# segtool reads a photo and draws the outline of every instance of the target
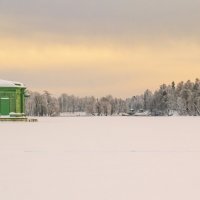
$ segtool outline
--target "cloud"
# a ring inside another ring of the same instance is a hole
[[[171,0],[167,1],[161,0],[103,0],[99,1],[93,0],[78,0],[74,1],[64,0],[37,0],[33,1],[17,0],[8,1],[6,0],[0,0],[0,64],[1,78],[21,81],[26,83],[31,89],[48,89],[58,93],[66,91],[80,95],[102,95],[111,93],[117,96],[130,96],[136,93],[141,93],[145,88],[155,89],[160,83],[167,82],[194,79],[200,72],[199,63],[200,65],[200,29],[199,22],[200,14],[199,10],[200,4],[200,0]]]
[[[65,92],[75,93],[78,95],[103,95],[111,93],[117,96],[131,96],[135,93],[140,93],[147,88],[154,89],[164,82],[177,81],[191,79],[195,79],[200,72],[199,64],[200,60],[199,51],[200,53],[200,45],[194,41],[188,40],[184,40],[164,41],[155,43],[140,41],[133,46],[129,46],[116,43],[108,45],[102,41],[90,42],[85,42],[85,44],[65,44],[53,42],[49,42],[38,40],[19,40],[15,38],[0,38],[0,62],[1,78],[21,81],[27,84],[30,88],[42,90],[46,89],[58,93]]]
[[[8,23],[17,25],[12,28],[12,26],[4,31],[17,34],[31,34],[40,32],[45,33],[50,33],[72,35],[111,37],[132,36],[158,36],[162,34],[170,37],[176,35],[180,37],[186,35],[198,37],[200,30],[198,25],[200,16],[199,8],[200,4],[199,0],[167,0],[169,1],[161,0],[100,0],[102,1],[80,0],[73,1],[65,0],[59,0],[55,1],[51,0],[37,0],[33,1],[15,0],[9,1],[5,0],[1,0],[0,5],[0,18],[5,21],[9,21]]]

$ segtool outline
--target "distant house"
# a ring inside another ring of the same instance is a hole
[[[22,83],[10,81],[2,80],[0,80],[0,115],[3,116],[7,116],[11,113],[21,114],[25,112],[25,97],[27,96],[25,92],[26,88]]]

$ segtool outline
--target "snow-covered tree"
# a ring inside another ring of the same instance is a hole
[[[195,82],[190,81],[177,83],[177,86],[174,81],[170,85],[162,84],[160,88],[153,93],[149,89],[145,90],[143,94],[139,95],[135,95],[130,98],[123,99],[119,98],[114,98],[110,95],[104,96],[100,98],[90,97],[79,97],[72,95],[62,94],[57,98],[52,95],[47,91],[44,91],[42,94],[38,92],[33,92],[29,91],[30,97],[26,101],[26,111],[27,115],[44,116],[50,116],[59,115],[59,113],[70,112],[85,112],[91,115],[118,115],[121,113],[127,113],[131,110],[135,112],[139,110],[150,111],[154,115],[169,115],[171,111],[175,111],[181,115],[200,115],[200,80],[196,78]]]

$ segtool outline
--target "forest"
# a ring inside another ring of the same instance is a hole
[[[175,114],[182,116],[200,116],[200,80],[197,78],[194,82],[190,81],[184,82],[182,81],[176,84],[174,81],[169,85],[163,84],[155,91],[153,92],[148,89],[141,95],[134,95],[131,97],[125,99],[113,97],[112,95],[107,95],[100,98],[97,98],[93,96],[80,97],[64,93],[57,97],[53,96],[50,92],[46,91],[42,93],[29,91],[30,97],[26,99],[26,114],[29,116],[58,116],[62,113],[67,113],[84,112],[88,115],[95,116],[102,116],[121,115],[125,114],[129,115],[132,112],[143,112],[148,111],[149,115],[154,116],[167,116]]]

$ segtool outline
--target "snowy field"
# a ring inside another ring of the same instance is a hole
[[[61,118],[39,118],[39,123],[31,123],[17,122],[13,123],[5,122],[0,122],[0,199],[3,200],[190,200],[200,200],[200,118],[196,117],[148,117],[69,117]]]

